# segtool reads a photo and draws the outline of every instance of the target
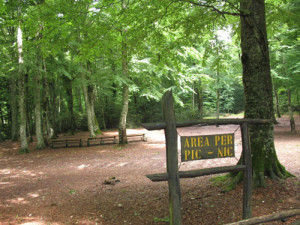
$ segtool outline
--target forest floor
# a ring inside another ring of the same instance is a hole
[[[127,133],[147,133],[148,142],[130,141],[128,145],[121,146],[114,144],[86,147],[34,150],[34,143],[30,144],[30,154],[18,154],[19,143],[8,141],[0,143],[0,224],[48,225],[75,224],[132,225],[155,224],[168,224],[167,219],[169,214],[167,182],[152,182],[144,176],[153,173],[166,172],[165,141],[163,131],[146,131],[142,129],[129,129]],[[279,119],[279,124],[275,126],[275,144],[279,160],[295,177],[280,181],[268,180],[267,188],[256,188],[253,193],[253,216],[265,215],[289,209],[300,208],[300,117],[296,116],[298,134],[290,134],[289,129],[289,118],[285,117]],[[242,216],[242,184],[238,185],[235,189],[226,193],[221,192],[222,188],[214,184],[210,180],[217,175],[181,180],[182,216],[183,224],[200,224],[205,225],[224,224],[240,220]],[[235,165],[241,153],[241,144],[240,129],[234,125],[216,127],[193,127],[177,129],[180,135],[195,135],[223,133],[235,133],[236,158],[203,160],[181,163],[180,170],[186,170],[213,167],[225,165]],[[58,139],[88,138],[88,133],[78,133],[74,136],[62,135]],[[300,217],[289,218],[286,222],[276,221],[267,224],[289,224]],[[114,135],[117,131],[105,131],[104,135]]]

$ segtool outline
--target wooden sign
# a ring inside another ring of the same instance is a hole
[[[233,157],[235,156],[234,147],[234,134],[233,133],[229,134],[208,135],[204,136],[181,136],[181,162],[187,161],[218,158]]]

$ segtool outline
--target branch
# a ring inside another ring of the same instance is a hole
[[[191,0],[177,0],[179,1],[189,3],[196,6],[209,8],[213,11],[223,16],[225,15],[240,16],[243,14],[241,12],[237,13],[230,12],[224,11],[222,11],[218,9],[214,6],[205,4],[200,4],[202,3],[195,2]]]

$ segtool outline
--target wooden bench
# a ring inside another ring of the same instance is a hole
[[[54,148],[67,147],[65,148],[70,147],[81,147],[83,146],[82,141],[82,139],[71,139],[67,140],[57,140],[51,141],[51,147]]]
[[[141,140],[147,142],[147,139],[146,134],[131,134],[126,136],[128,137],[126,138],[137,137],[141,137]]]
[[[88,138],[87,141],[87,146],[100,145],[107,143],[107,141],[110,143],[112,143],[116,144],[117,142],[117,136],[100,136],[102,137]]]

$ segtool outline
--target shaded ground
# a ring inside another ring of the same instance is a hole
[[[165,172],[165,148],[163,131],[147,132],[148,142],[134,141],[125,146],[109,145],[75,148],[46,149],[37,151],[33,150],[34,144],[30,147],[32,151],[28,154],[18,154],[18,144],[7,141],[0,144],[0,224],[101,224],[105,225],[142,224],[169,224],[163,221],[169,216],[168,205],[168,188],[166,182],[153,183],[145,177],[145,174]],[[300,207],[300,134],[289,134],[288,117],[283,117],[275,128],[275,142],[279,161],[296,177],[279,182],[268,180],[268,187],[264,189],[256,189],[253,194],[253,216],[269,214],[283,210]],[[242,184],[235,189],[225,194],[221,192],[221,187],[215,186],[209,181],[211,176],[181,180],[183,224],[223,224],[240,220],[242,211]],[[241,153],[240,131],[237,126],[231,126],[192,128],[178,129],[179,135],[187,135],[208,134],[220,132],[235,132],[236,158],[196,161],[180,164],[180,170],[185,170],[235,164]],[[87,138],[87,133],[79,133],[74,136],[61,136],[60,139]],[[298,217],[294,217],[286,222],[272,222],[267,224],[289,224]],[[115,184],[105,184],[105,180],[118,180]],[[132,133],[141,133],[146,131],[140,129],[128,131]],[[300,118],[297,117],[297,128],[300,129]],[[106,132],[110,136],[116,132]]]

